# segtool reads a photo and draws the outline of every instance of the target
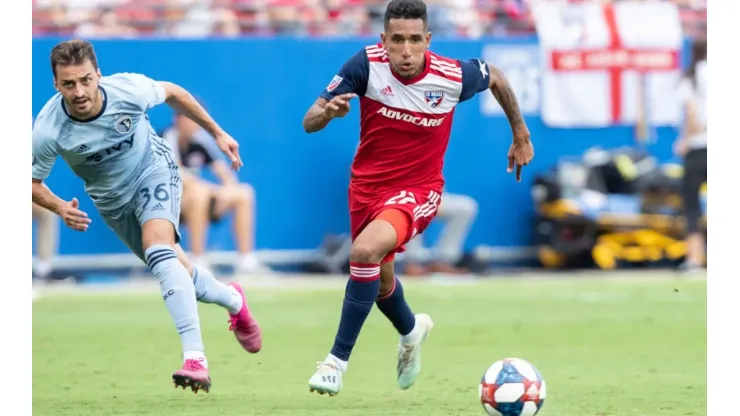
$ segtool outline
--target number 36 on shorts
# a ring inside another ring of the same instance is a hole
[[[139,205],[141,210],[144,210],[148,208],[152,199],[160,202],[166,202],[170,200],[170,195],[168,191],[166,183],[161,183],[150,189],[149,187],[145,187],[139,190],[138,193],[139,200],[137,205]]]

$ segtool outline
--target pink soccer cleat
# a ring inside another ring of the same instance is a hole
[[[236,339],[244,349],[251,353],[256,353],[260,351],[262,346],[262,337],[261,330],[259,325],[250,312],[244,291],[240,284],[233,282],[228,284],[236,289],[241,295],[243,302],[241,310],[236,314],[229,313],[230,317],[229,321],[230,325],[229,330],[234,332]]]
[[[199,390],[209,392],[211,385],[211,381],[208,370],[199,360],[193,359],[186,360],[181,369],[174,373],[172,377],[175,388],[180,387],[185,389],[189,386],[196,395]]]

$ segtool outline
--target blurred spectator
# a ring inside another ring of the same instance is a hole
[[[167,33],[179,37],[201,37],[216,36],[231,37],[240,35],[241,31],[236,14],[233,10],[226,8],[212,7],[208,1],[204,2],[198,1],[191,4],[192,5],[183,4],[178,8],[176,13],[170,15],[171,26],[168,27]],[[179,0],[182,4],[184,0]]]
[[[120,22],[117,14],[112,9],[99,9],[91,12],[89,20],[77,26],[74,32],[75,37],[95,38],[112,37],[122,38],[138,36],[138,31],[133,27],[125,25]]]
[[[175,124],[164,132],[163,137],[171,146],[180,165],[183,184],[183,198],[181,204],[183,223],[188,227],[191,249],[195,263],[207,266],[205,256],[208,228],[210,223],[219,221],[229,212],[234,212],[233,230],[239,258],[236,268],[239,273],[266,273],[270,270],[262,265],[253,252],[255,215],[254,208],[254,190],[250,185],[239,183],[237,175],[233,172],[213,139],[193,121],[182,115],[175,115]],[[218,180],[219,184],[208,182],[200,176],[201,168],[209,167]]]
[[[32,215],[33,219],[36,223],[36,234],[35,238],[36,252],[36,261],[33,267],[33,273],[35,277],[43,281],[51,278],[53,270],[53,260],[57,253],[58,249],[59,227],[59,220],[57,215],[35,204],[32,204]]]
[[[443,192],[436,219],[444,222],[444,226],[438,239],[436,246],[431,249],[431,260],[424,265],[423,258],[423,240],[422,235],[417,236],[407,243],[405,255],[406,263],[405,274],[412,276],[419,276],[437,272],[455,274],[463,274],[469,271],[455,266],[462,258],[465,240],[478,212],[478,204],[471,196]]]
[[[699,226],[702,215],[700,199],[700,189],[707,180],[707,45],[706,40],[696,40],[692,48],[692,61],[682,81],[679,92],[684,114],[684,119],[681,134],[674,146],[677,154],[684,159],[683,195],[687,234],[687,260],[682,266],[682,270],[689,271],[699,269],[704,265],[705,255],[705,245],[704,238]]]
[[[376,35],[383,30],[383,13],[388,0],[33,0],[33,34],[40,35],[116,36],[153,35],[188,37],[223,36],[231,37],[246,34],[265,34],[303,36],[341,36]],[[459,36],[473,38],[496,34],[533,34],[535,30],[530,11],[531,4],[542,1],[556,1],[571,2],[594,1],[608,3],[614,0],[427,0],[430,31],[439,36]],[[707,0],[645,0],[650,1],[672,1],[678,5],[686,33],[691,36],[706,36]]]
[[[35,35],[123,36],[152,35],[188,37],[223,36],[231,37],[246,34],[265,34],[303,36],[349,36],[368,35],[375,36],[383,30],[383,13],[388,0],[33,0],[33,31]],[[439,36],[459,36],[473,38],[495,34],[533,34],[535,30],[530,9],[532,4],[542,1],[580,2],[585,1],[612,2],[612,0],[427,0],[430,31]],[[650,1],[672,1],[678,5],[686,33],[691,36],[706,36],[707,0],[645,0]]]

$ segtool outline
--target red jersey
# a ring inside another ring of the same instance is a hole
[[[471,98],[478,92],[488,89],[490,77],[487,64],[480,60],[461,61],[444,57],[427,50],[423,71],[412,79],[399,77],[391,68],[387,54],[380,43],[364,48],[346,62],[320,96],[330,101],[336,95],[355,92],[360,98],[361,125],[360,134],[360,143],[352,165],[350,187],[356,199],[372,199],[383,193],[397,189],[420,187],[441,191],[444,181],[442,173],[443,161],[450,135],[455,106],[460,103]]]

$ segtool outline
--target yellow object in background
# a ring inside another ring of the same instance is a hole
[[[664,249],[676,242],[676,240],[654,230],[648,229],[641,230],[638,230],[633,233],[633,240],[635,244],[644,247],[656,247]]]
[[[665,249],[666,255],[669,259],[673,260],[677,260],[681,258],[686,256],[687,250],[687,246],[686,242],[682,241],[676,241],[675,243],[669,246]]]
[[[624,247],[621,254],[621,258],[629,262],[635,263],[642,262],[646,261],[645,253],[642,247],[636,246]]]
[[[592,257],[597,266],[603,269],[615,269],[620,259],[631,263],[656,262],[661,260],[666,256],[673,260],[683,257],[686,251],[685,243],[672,238],[652,229],[640,229],[640,230],[611,233],[600,236],[592,250]]]
[[[654,247],[645,247],[643,248],[646,261],[655,262],[662,260],[663,258],[662,250],[660,248],[656,247],[652,246]]]
[[[541,214],[549,218],[555,219],[559,219],[569,215],[579,215],[581,212],[578,206],[575,202],[565,199],[560,199],[553,202],[541,204],[539,208],[538,208]]]
[[[563,267],[566,263],[567,257],[565,254],[557,252],[556,250],[551,247],[547,246],[543,246],[538,249],[538,257],[542,265],[547,268],[555,268],[555,269]]]
[[[592,257],[597,266],[602,269],[609,270],[616,268],[617,262],[617,258],[615,252],[609,244],[597,244],[593,247],[592,252]]]

